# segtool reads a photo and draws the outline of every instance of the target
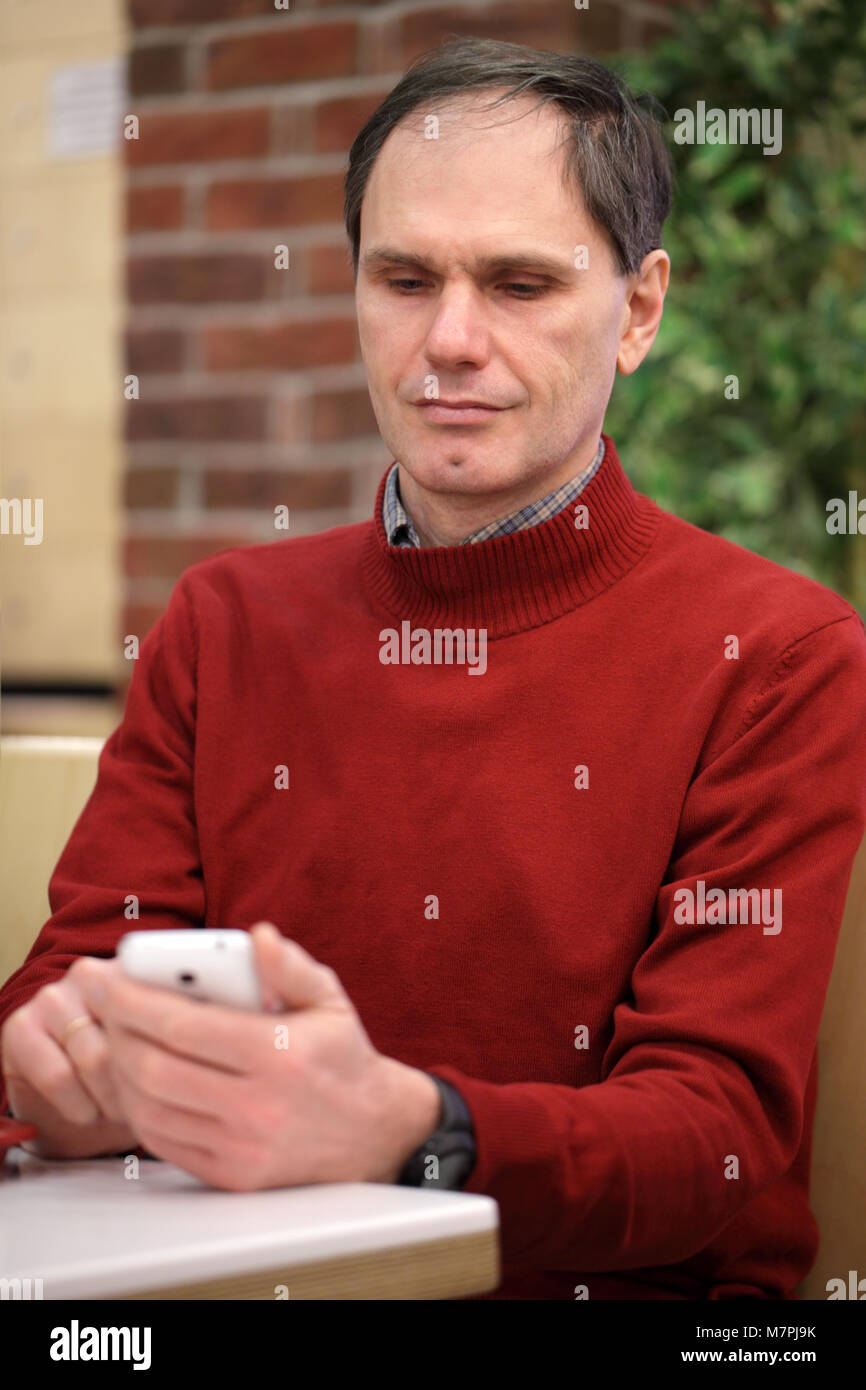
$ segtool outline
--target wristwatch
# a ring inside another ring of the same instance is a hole
[[[442,1100],[442,1115],[439,1125],[432,1135],[416,1149],[407,1161],[398,1180],[398,1185],[402,1185],[444,1190],[456,1190],[462,1188],[475,1165],[476,1151],[473,1122],[466,1102],[455,1086],[428,1072],[438,1087]]]

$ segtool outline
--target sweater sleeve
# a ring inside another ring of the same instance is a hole
[[[801,1142],[806,1089],[853,863],[866,823],[866,633],[854,611],[806,635],[785,650],[749,703],[737,735],[696,772],[683,803],[674,851],[658,895],[650,941],[633,970],[630,996],[617,1005],[599,1083],[578,1088],[544,1083],[493,1084],[443,1064],[429,1069],[458,1087],[469,1105],[476,1134],[477,1162],[463,1190],[492,1195],[500,1206],[503,1259],[531,1268],[613,1270],[674,1264],[701,1251],[744,1205],[791,1166]],[[733,924],[684,923],[685,888],[695,893],[700,878],[706,889],[781,889],[781,917],[770,928],[739,911]]]
[[[122,722],[106,741],[100,754],[96,784],[48,881],[50,915],[25,960],[0,990],[0,1024],[45,984],[61,977],[79,955],[112,956],[120,936],[130,929],[201,926],[204,917],[205,899],[193,800],[193,765],[196,691],[197,635],[194,613],[182,578],[161,617],[143,640],[130,683]],[[6,1112],[6,1091],[0,1084],[0,1115]]]

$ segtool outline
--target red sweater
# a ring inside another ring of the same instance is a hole
[[[475,545],[417,550],[388,547],[380,519],[382,486],[371,522],[222,553],[187,570],[140,651],[121,724],[102,750],[97,784],[50,879],[51,914],[27,960],[0,992],[0,1021],[81,954],[108,955],[129,927],[245,927],[267,917],[338,973],[379,1050],[452,1081],[465,1096],[475,1124],[479,1158],[465,1190],[493,1195],[500,1207],[505,1277],[496,1297],[573,1299],[580,1284],[592,1298],[788,1297],[811,1265],[818,1241],[807,1195],[817,1038],[853,858],[866,826],[866,634],[858,613],[830,590],[667,514],[631,487],[607,435],[604,463],[579,498],[587,525],[576,526],[573,506],[533,528]],[[383,633],[408,619],[417,628],[486,629],[486,671],[470,676],[468,664],[383,664]],[[742,906],[735,890],[766,890],[761,918]],[[140,897],[140,924],[123,917],[128,894]],[[274,785],[281,764],[289,768],[289,788]]]

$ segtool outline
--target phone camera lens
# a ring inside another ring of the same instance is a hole
[[[183,972],[179,974],[178,978],[181,984],[188,985],[193,985],[196,981],[196,977],[194,973],[188,972]]]

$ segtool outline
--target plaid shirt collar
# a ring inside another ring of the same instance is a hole
[[[467,536],[462,544],[475,543],[532,527],[550,518],[566,507],[583,489],[597,471],[604,457],[604,440],[600,439],[596,455],[589,465],[576,476],[545,497],[500,520],[491,523]],[[398,480],[398,465],[396,461],[389,471],[384,492],[382,516],[386,536],[390,546],[421,548],[421,543],[412,521],[402,504]]]

